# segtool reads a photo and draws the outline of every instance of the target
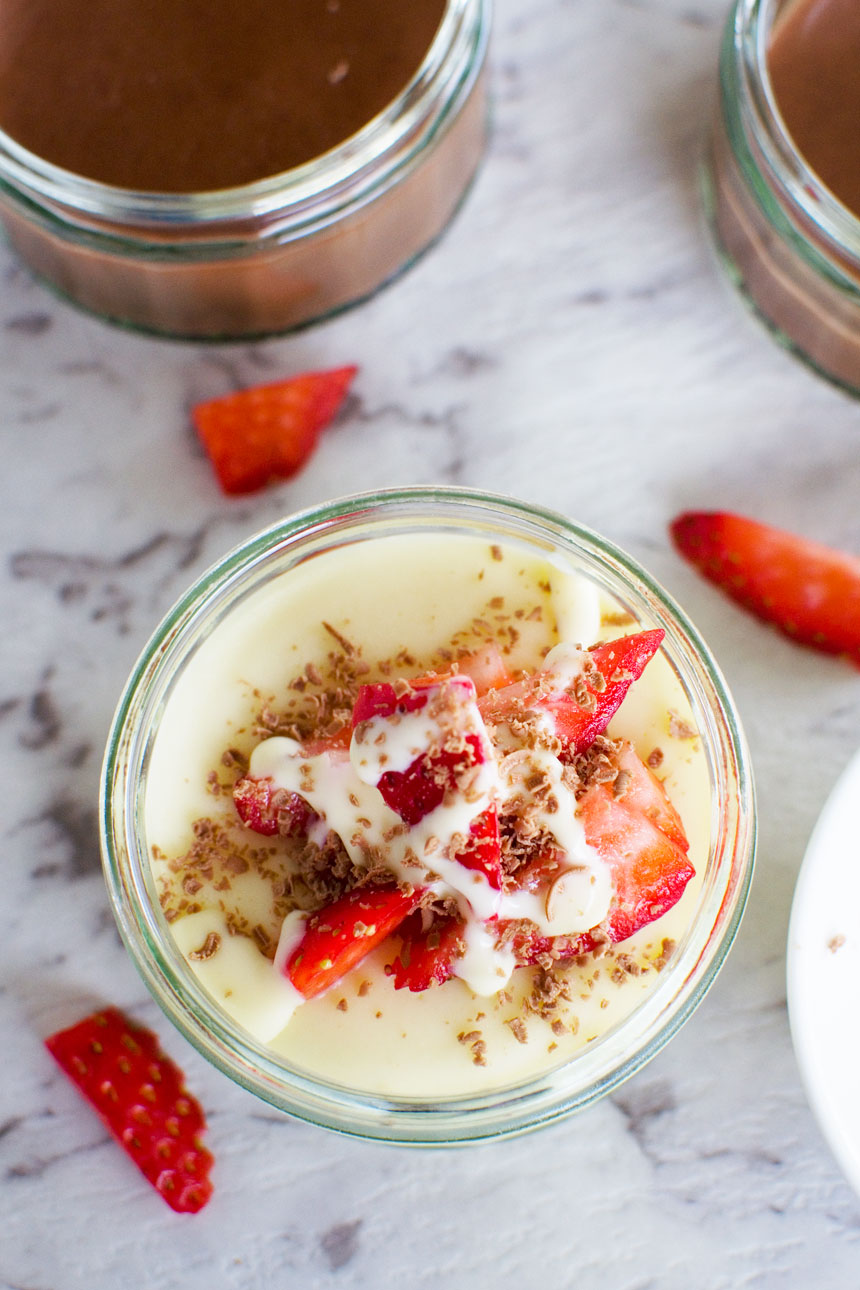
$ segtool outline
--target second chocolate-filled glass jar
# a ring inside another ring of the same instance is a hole
[[[158,333],[189,338],[241,338],[281,332],[312,322],[366,297],[408,265],[438,237],[458,207],[482,154],[486,133],[485,57],[490,23],[490,0],[448,0],[439,28],[418,71],[390,105],[342,143],[309,162],[261,181],[203,193],[137,192],[88,179],[49,163],[0,130],[0,217],[11,245],[37,274],[72,300],[111,320]]]
[[[860,392],[860,221],[823,183],[797,149],[782,119],[768,70],[768,51],[776,23],[789,6],[784,0],[737,0],[727,22],[720,58],[719,95],[706,174],[705,194],[707,211],[723,263],[734,282],[781,343],[826,376],[852,392]]]

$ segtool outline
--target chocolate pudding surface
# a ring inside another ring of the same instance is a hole
[[[422,63],[441,20],[446,0],[180,0],[7,0],[0,0],[0,126],[15,140],[47,161],[93,180],[138,191],[199,192],[232,187],[264,179],[313,159],[350,137],[397,97]]]
[[[845,206],[860,217],[860,15],[859,0],[789,0],[775,21],[768,52],[768,71],[778,108],[796,147],[810,167]]]

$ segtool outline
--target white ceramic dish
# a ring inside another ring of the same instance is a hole
[[[788,936],[787,963],[788,1004],[793,1044],[807,1095],[824,1136],[852,1187],[860,1194],[860,1099],[857,1092],[860,1040],[860,840],[856,823],[860,792],[860,750],[846,768],[827,801],[811,836],[795,890]]]

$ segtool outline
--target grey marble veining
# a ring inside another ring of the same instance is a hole
[[[858,406],[782,353],[721,280],[702,222],[695,174],[713,91],[722,0],[498,0],[493,51],[494,128],[490,149],[468,201],[439,245],[392,287],[355,311],[293,337],[252,344],[201,346],[148,339],[107,326],[56,299],[0,248],[0,589],[4,626],[0,703],[0,753],[4,769],[0,1125],[0,1285],[6,1290],[317,1288],[548,1286],[645,1290],[856,1286],[860,1264],[860,1204],[842,1179],[805,1102],[791,1048],[785,1005],[785,932],[795,878],[816,813],[859,740],[860,683],[851,668],[791,647],[734,609],[679,561],[667,541],[667,521],[685,507],[733,508],[860,551]],[[348,491],[438,480],[514,493],[577,517],[628,549],[685,605],[716,653],[737,699],[752,747],[760,800],[760,861],[746,919],[722,975],[688,1025],[644,1071],[594,1109],[541,1134],[481,1149],[428,1153],[358,1143],[284,1119],[223,1079],[166,1026],[125,956],[108,907],[98,865],[96,802],[100,758],[113,706],[145,636],[192,578],[232,545],[282,514]],[[42,1051],[42,1036],[107,999],[157,1028],[209,1110],[217,1196],[199,1217],[181,1221],[140,1180]],[[299,478],[247,500],[220,498],[188,425],[188,408],[201,398],[298,370],[347,362],[362,367],[348,404]]]

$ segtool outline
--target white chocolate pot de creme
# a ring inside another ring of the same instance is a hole
[[[227,1013],[294,1068],[331,1083],[383,1095],[419,1098],[467,1095],[510,1085],[562,1064],[634,1010],[653,985],[688,922],[709,849],[708,771],[684,692],[660,650],[661,631],[644,630],[582,576],[513,545],[497,546],[474,536],[385,537],[327,552],[275,579],[221,623],[193,658],[170,698],[154,744],[146,800],[146,824],[159,900],[173,936],[201,983]]]

